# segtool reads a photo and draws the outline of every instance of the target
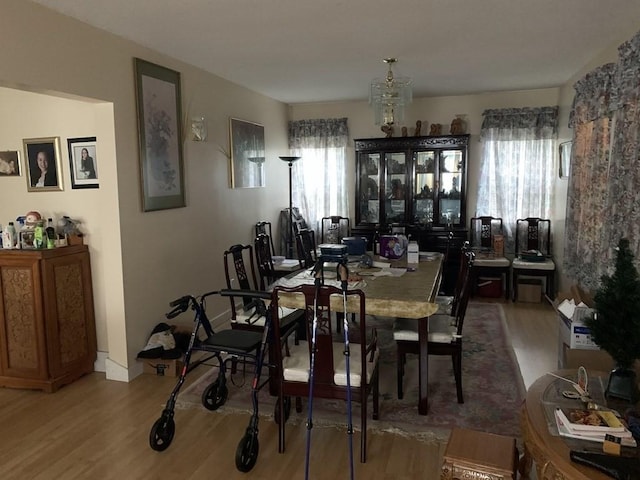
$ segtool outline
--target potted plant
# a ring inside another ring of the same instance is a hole
[[[615,266],[613,276],[603,275],[601,286],[594,295],[595,314],[585,319],[585,324],[590,330],[594,342],[611,355],[616,364],[615,368],[610,374],[606,395],[634,402],[639,398],[634,367],[635,360],[640,357],[640,277],[633,262],[634,256],[629,247],[629,239],[621,238],[617,248]]]

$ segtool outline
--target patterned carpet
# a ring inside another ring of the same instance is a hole
[[[377,326],[381,349],[380,363],[380,419],[376,421],[368,419],[368,431],[384,431],[421,438],[425,440],[446,441],[452,427],[462,427],[520,438],[519,413],[524,397],[525,389],[513,350],[508,341],[504,314],[499,304],[470,303],[464,325],[463,364],[463,380],[464,404],[457,403],[450,357],[429,356],[429,413],[426,417],[417,414],[418,381],[417,374],[417,356],[409,355],[404,379],[405,393],[403,400],[398,400],[396,392],[396,352],[391,330],[392,319],[371,317],[367,319],[367,326]],[[179,394],[176,408],[201,408],[201,394],[217,373],[217,369],[200,366],[190,374],[203,376]],[[314,403],[313,420],[315,426],[344,426],[346,419],[346,402],[317,399]],[[231,411],[251,412],[250,393],[251,378],[236,374],[234,378],[236,384],[245,384],[241,387],[229,383],[229,397],[225,405],[215,412],[207,413],[213,415]],[[268,395],[265,387],[260,393],[260,413],[272,417],[276,400]],[[303,403],[303,412],[297,413],[293,408],[288,422],[305,422],[307,417],[306,403]],[[353,403],[354,427],[359,429],[359,405]],[[373,411],[370,404],[367,411]]]

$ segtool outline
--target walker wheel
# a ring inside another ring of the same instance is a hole
[[[290,415],[291,407],[291,397],[285,395],[284,400],[284,414],[285,416],[284,418],[285,424],[288,419]],[[274,420],[276,424],[280,425],[280,413],[279,404],[277,401],[274,410]]]
[[[202,403],[204,407],[211,411],[215,411],[225,403],[228,396],[228,389],[226,385],[217,380],[216,380],[205,389],[202,395]]]
[[[175,433],[175,423],[172,417],[162,415],[153,425],[150,432],[149,439],[150,447],[156,451],[165,451],[170,445]]]
[[[259,442],[256,434],[246,433],[239,443],[236,452],[236,466],[238,470],[245,473],[250,471],[255,465],[258,457],[259,449]]]

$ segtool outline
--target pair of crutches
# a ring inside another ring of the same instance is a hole
[[[347,310],[347,296],[348,270],[345,263],[339,262],[337,268],[337,272],[341,285],[343,301],[343,318],[344,348],[347,390],[347,426],[350,472],[350,479],[354,480],[353,443],[352,404],[350,369],[350,355],[349,330]],[[311,431],[313,427],[312,417],[313,407],[314,374],[318,319],[317,301],[323,278],[322,266],[323,262],[321,258],[314,268],[315,278],[315,293],[313,309],[312,337],[309,379],[308,410],[306,445],[305,472],[305,480],[309,480],[310,451],[311,443]]]

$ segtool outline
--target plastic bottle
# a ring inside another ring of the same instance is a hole
[[[52,218],[48,218],[47,222],[47,226],[45,231],[46,233],[46,243],[47,249],[51,249],[55,248],[55,244],[56,236],[55,229],[53,225],[53,220]]]
[[[2,247],[5,249],[11,249],[16,248],[16,239],[17,237],[15,228],[13,222],[9,222],[8,226],[2,232]]]
[[[43,249],[46,245],[46,238],[44,226],[42,221],[40,219],[34,228],[34,248],[39,249]]]

